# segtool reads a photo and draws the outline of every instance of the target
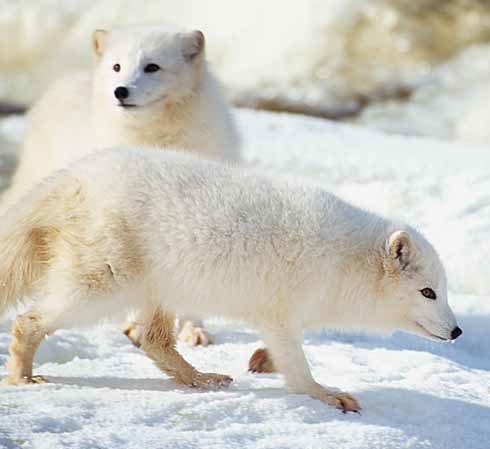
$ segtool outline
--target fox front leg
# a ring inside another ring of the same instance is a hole
[[[342,392],[336,392],[329,390],[318,383],[314,380],[310,371],[302,346],[303,336],[301,330],[282,325],[280,326],[268,326],[263,329],[263,336],[274,362],[275,368],[285,376],[289,392],[297,394],[307,394],[312,397],[322,401],[341,410],[345,413],[349,411],[354,412],[359,412],[361,408],[358,402],[352,395]]]

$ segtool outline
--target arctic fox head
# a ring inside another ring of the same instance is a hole
[[[381,281],[381,295],[383,303],[378,309],[383,321],[383,314],[386,322],[394,328],[402,330],[435,340],[454,340],[462,333],[448,304],[446,278],[445,271],[436,252],[430,243],[420,234],[415,229],[394,231],[386,241],[383,257],[383,275]]]
[[[137,113],[150,108],[156,108],[181,101],[191,94],[199,80],[204,58],[204,34],[199,31],[179,31],[166,27],[141,27],[116,28],[110,31],[96,30],[93,35],[93,44],[97,65],[94,77],[95,88],[97,92],[97,101],[103,101],[107,105],[125,113]]]

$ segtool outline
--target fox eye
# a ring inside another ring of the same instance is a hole
[[[425,288],[421,290],[420,289],[421,294],[425,297],[429,299],[436,300],[437,297],[435,292],[430,288]]]
[[[157,65],[153,63],[149,63],[151,64],[147,64],[144,68],[144,72],[147,73],[152,73],[157,71],[160,70],[160,67]]]
[[[120,68],[120,64],[117,64],[117,63],[113,65],[113,69],[115,72],[119,72],[121,67]]]

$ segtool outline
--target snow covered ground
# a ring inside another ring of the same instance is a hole
[[[304,347],[317,381],[354,393],[363,405],[363,415],[344,414],[308,397],[286,394],[280,375],[253,375],[246,372],[248,356],[261,344],[260,336],[242,325],[214,319],[208,321],[218,344],[205,348],[179,347],[183,354],[200,369],[228,373],[236,380],[227,391],[202,392],[176,387],[114,327],[107,325],[88,330],[61,331],[45,340],[37,356],[35,372],[48,376],[52,384],[20,387],[0,387],[0,448],[9,448],[139,448],[280,448],[385,449],[408,448],[455,449],[488,449],[490,445],[490,262],[490,154],[488,147],[401,136],[388,136],[368,129],[306,117],[237,110],[237,117],[244,139],[246,163],[281,175],[286,174],[320,184],[354,203],[416,225],[434,242],[448,270],[450,302],[465,334],[453,344],[439,344],[401,333],[389,338],[337,332],[307,333]],[[0,124],[0,173],[9,172],[15,141],[21,138],[23,119],[10,118]],[[9,339],[9,322],[0,323],[0,376],[4,375]]]

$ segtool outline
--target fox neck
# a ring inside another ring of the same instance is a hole
[[[385,322],[386,311],[383,299],[383,280],[384,276],[383,261],[383,253],[386,230],[386,224],[382,219],[367,232],[365,229],[348,234],[351,248],[344,249],[344,253],[339,259],[334,270],[331,282],[327,282],[324,293],[320,298],[320,309],[316,314],[315,323],[311,323],[306,327],[313,328],[329,327],[345,329],[360,329],[381,332],[391,332],[390,322]],[[325,265],[331,264],[331,260],[326,260]]]

